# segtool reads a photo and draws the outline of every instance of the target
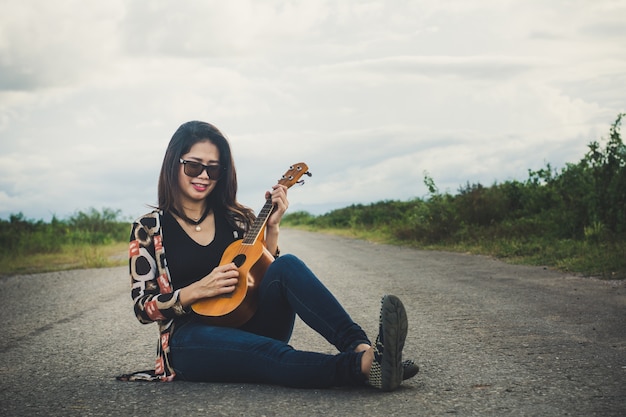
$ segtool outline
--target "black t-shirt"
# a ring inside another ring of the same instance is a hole
[[[171,214],[166,212],[163,217],[162,232],[164,246],[173,289],[175,290],[185,287],[209,274],[218,265],[225,250],[236,239],[235,230],[228,222],[225,217],[215,214],[215,235],[213,241],[205,246],[199,244],[190,237]]]

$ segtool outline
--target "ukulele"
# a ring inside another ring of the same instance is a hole
[[[259,285],[269,265],[273,262],[274,258],[266,248],[264,240],[266,223],[274,208],[270,196],[265,203],[252,225],[243,238],[235,241],[228,246],[222,256],[219,265],[223,265],[233,263],[237,266],[239,274],[238,281],[233,292],[199,300],[192,304],[192,309],[205,322],[212,325],[232,327],[239,327],[250,319],[255,313],[257,306],[257,294]],[[302,184],[305,182],[299,179],[305,174],[311,176],[305,163],[296,163],[289,168],[277,183],[289,187],[297,183]]]

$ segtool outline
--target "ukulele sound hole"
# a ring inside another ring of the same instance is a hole
[[[236,265],[237,268],[241,267],[244,263],[246,259],[246,256],[243,254],[239,254],[234,258],[232,262]]]

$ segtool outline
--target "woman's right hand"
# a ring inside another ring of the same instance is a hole
[[[186,307],[201,299],[212,297],[233,292],[238,282],[239,272],[234,263],[217,266],[211,273],[199,280],[182,289],[180,293],[180,301],[183,306]]]

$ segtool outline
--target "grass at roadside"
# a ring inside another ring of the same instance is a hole
[[[496,257],[508,263],[544,266],[567,272],[610,279],[625,279],[626,247],[621,246],[581,241],[564,240],[551,242],[531,241],[524,241],[513,239],[486,239],[470,243],[458,241],[453,243],[423,244],[398,240],[392,233],[385,229],[357,228],[323,228],[301,225],[290,225],[286,227],[366,240],[377,243],[409,246],[427,250],[438,250],[478,254]],[[127,264],[127,241],[114,243],[90,245],[84,244],[67,244],[62,246],[60,251],[53,253],[40,253],[18,256],[0,255],[0,276],[37,273],[63,270],[122,266]]]
[[[0,276],[46,272],[72,269],[99,268],[123,265],[127,262],[128,240],[130,226],[128,219],[123,219],[119,210],[105,208],[100,211],[92,208],[85,211],[79,211],[67,219],[60,219],[55,216],[49,221],[28,219],[21,213],[10,215],[8,220],[0,219]]]
[[[467,253],[478,255],[492,256],[510,264],[542,266],[561,271],[604,279],[626,279],[626,246],[620,242],[616,244],[570,240],[570,239],[544,241],[537,239],[524,241],[517,239],[508,238],[476,240],[471,242],[457,241],[453,243],[448,242],[431,244],[407,241],[397,239],[392,232],[384,228],[377,229],[355,228],[331,228],[302,225],[289,225],[290,228],[311,231],[364,240],[377,243],[407,246],[425,250],[436,250]]]
[[[0,275],[6,276],[11,275],[36,273],[75,269],[100,268],[126,265],[128,261],[127,257],[128,243],[124,242],[117,242],[108,244],[88,245],[84,244],[76,245],[63,245],[59,251],[54,253],[38,253],[21,256],[0,256]]]
[[[438,249],[458,251],[492,256],[509,263],[540,266],[544,266],[564,272],[568,272],[603,279],[626,279],[626,251],[623,246],[615,244],[595,244],[584,241],[575,241],[566,239],[547,242],[539,240],[531,241],[524,241],[513,239],[499,239],[494,241],[467,243],[461,243],[454,245],[444,245],[437,247]]]

